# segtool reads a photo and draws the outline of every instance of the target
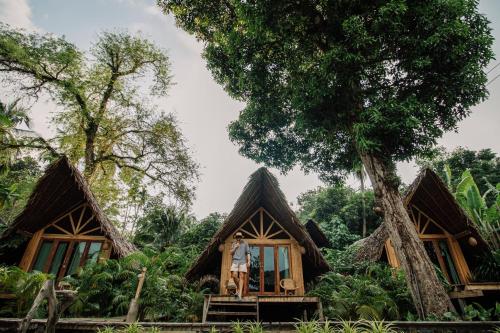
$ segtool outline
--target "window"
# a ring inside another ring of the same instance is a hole
[[[279,289],[279,283],[282,279],[291,277],[289,246],[287,245],[269,245],[251,244],[250,249],[251,263],[248,281],[248,292],[256,294],[278,294],[284,291]]]
[[[78,269],[88,262],[93,263],[97,262],[103,243],[102,241],[90,241],[55,239],[42,239],[42,243],[39,247],[38,252],[32,266],[32,270],[52,274],[59,278],[77,273]]]
[[[44,267],[48,259],[53,242],[51,241],[43,241],[38,252],[38,255],[33,266],[32,270],[37,271],[43,272],[44,271]]]

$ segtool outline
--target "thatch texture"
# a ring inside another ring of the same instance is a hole
[[[315,243],[319,248],[325,247],[329,247],[331,246],[330,242],[319,226],[314,220],[310,219],[309,219],[305,225],[305,227],[307,231]]]
[[[427,168],[420,172],[420,173],[408,189],[403,200],[405,207],[412,205],[417,207],[436,222],[449,233],[455,237],[459,242],[468,262],[475,262],[477,252],[487,249],[487,244],[482,238],[465,212],[459,205],[444,183],[435,172]],[[371,235],[357,243],[359,247],[357,254],[358,260],[379,260],[383,252],[385,242],[388,236],[383,225]],[[470,236],[475,238],[478,244],[473,248],[467,241]]]
[[[306,252],[303,256],[303,261],[304,271],[311,275],[310,277],[305,274],[305,278],[311,278],[329,270],[328,264],[320,252],[318,248],[306,230],[288,204],[284,195],[280,189],[276,178],[265,168],[260,168],[250,176],[249,181],[244,188],[233,209],[208,245],[189,270],[186,275],[188,279],[192,280],[212,272],[214,267],[220,267],[221,258],[221,254],[218,250],[218,246],[222,243],[238,229],[258,208],[262,207],[266,209],[281,225],[293,237],[305,248]]]
[[[123,238],[114,226],[106,217],[97,202],[81,173],[63,156],[57,161],[51,164],[46,170],[44,174],[38,181],[24,209],[15,219],[11,225],[2,236],[0,240],[15,232],[30,235],[44,227],[59,217],[84,203],[88,204],[97,221],[100,225],[102,233],[113,243],[113,252],[120,257],[128,254],[135,250],[135,247],[129,242]]]

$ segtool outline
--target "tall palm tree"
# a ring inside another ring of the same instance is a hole
[[[19,99],[17,99],[11,103],[4,103],[0,101],[0,138],[3,142],[6,140],[14,140],[16,136],[19,132],[23,132],[19,128],[19,126],[24,124],[29,128],[31,124],[31,120],[25,108],[19,105]]]

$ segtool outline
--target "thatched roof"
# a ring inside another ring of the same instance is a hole
[[[464,255],[472,260],[476,252],[487,249],[487,245],[476,229],[471,220],[460,206],[448,189],[446,185],[435,172],[428,168],[422,170],[414,181],[409,187],[403,200],[405,206],[414,205],[436,222],[459,241]],[[359,249],[357,253],[358,259],[365,260],[378,260],[383,252],[383,248],[385,241],[388,237],[384,225],[381,225],[373,234],[366,238],[357,242]],[[478,242],[477,246],[473,247],[468,244],[467,240],[470,236],[474,237]]]
[[[101,230],[105,236],[111,240],[115,254],[119,256],[124,256],[135,250],[135,247],[129,242],[123,238],[113,224],[108,220],[98,204],[95,198],[81,173],[69,161],[65,156],[63,156],[47,168],[44,174],[38,181],[24,209],[15,219],[11,225],[5,232],[0,239],[7,237],[14,232],[24,233],[30,235],[44,227],[60,216],[84,203],[88,204],[97,222],[101,225]]]
[[[307,250],[303,257],[303,264],[305,273],[312,275],[307,277],[311,278],[329,270],[330,268],[311,237],[306,230],[288,204],[284,195],[280,189],[277,179],[265,168],[260,168],[249,177],[249,181],[244,188],[233,209],[217,232],[204,250],[186,274],[186,277],[191,280],[206,274],[219,265],[221,260],[221,254],[218,250],[218,246],[222,243],[238,229],[258,208],[262,207],[268,211],[295,240]]]
[[[330,242],[319,226],[314,220],[310,219],[309,219],[305,225],[305,227],[307,231],[315,243],[319,248],[326,247],[330,247]]]
[[[414,205],[424,212],[430,217],[437,222],[448,232],[458,238],[462,238],[466,236],[473,236],[484,245],[486,244],[479,235],[471,220],[455,199],[448,189],[446,185],[436,173],[429,168],[425,168],[420,173],[408,189],[404,199],[405,206]]]

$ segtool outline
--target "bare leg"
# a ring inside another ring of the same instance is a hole
[[[239,289],[239,296],[242,297],[243,287],[245,280],[246,273],[244,272],[239,272],[239,279],[240,283],[238,285]]]
[[[237,288],[238,291],[239,289],[240,281],[238,277],[238,272],[233,272],[235,271],[231,272],[233,279],[236,284]]]

